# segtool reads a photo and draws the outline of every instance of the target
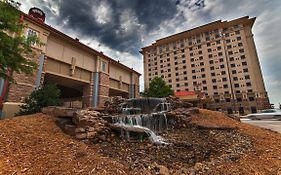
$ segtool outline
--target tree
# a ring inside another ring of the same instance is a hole
[[[156,77],[152,79],[149,85],[149,88],[147,89],[145,89],[144,94],[145,97],[156,97],[160,98],[169,96],[174,94],[172,89],[167,85],[163,79],[159,77]]]
[[[27,59],[33,57],[34,53],[31,47],[31,44],[38,43],[40,46],[41,44],[36,36],[25,37],[23,32],[24,32],[25,27],[24,23],[20,20],[21,12],[14,6],[6,0],[0,0],[0,78],[4,78],[4,79],[8,78],[10,80],[15,80],[7,74],[7,70],[14,71],[20,74],[21,73],[32,74],[35,69],[36,69],[37,65],[32,59]]]
[[[59,98],[60,96],[60,91],[56,86],[56,85],[51,84],[47,84],[38,89],[34,90],[29,97],[28,97],[24,100],[24,104],[20,106],[21,109],[17,115],[24,115],[36,113],[41,112],[41,111],[43,107],[52,106],[56,106],[61,104],[61,102]]]

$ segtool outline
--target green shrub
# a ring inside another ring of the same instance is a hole
[[[154,77],[149,84],[149,88],[144,90],[144,97],[155,97],[160,98],[167,97],[174,94],[173,90],[167,85],[166,84],[164,80],[160,77]]]
[[[56,106],[61,104],[61,102],[59,98],[60,96],[60,90],[55,86],[57,85],[47,84],[38,89],[34,90],[29,97],[28,97],[24,100],[24,104],[19,107],[21,108],[17,115],[24,115],[37,113],[41,111],[43,107],[52,106]]]

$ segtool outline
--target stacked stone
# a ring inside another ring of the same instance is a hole
[[[125,101],[127,99],[125,99],[120,96],[117,96],[113,97],[109,100],[105,102],[104,107],[105,105],[105,108],[104,112],[108,114],[120,114],[121,112],[121,106]]]
[[[110,134],[109,130],[110,130],[107,125],[107,122],[102,118],[102,114],[89,108],[89,109],[82,110],[75,112],[74,116],[73,117],[73,121],[76,126],[75,133],[75,137],[82,140],[85,139],[93,139],[97,138],[103,140],[107,137],[108,134]]]
[[[178,108],[189,108],[193,106],[193,104],[179,99],[178,97],[170,96],[166,98],[167,102],[170,103],[170,109],[173,110],[177,109]]]
[[[170,121],[174,121],[173,123],[173,127],[176,128],[180,128],[187,127],[191,120],[192,115],[195,114],[199,113],[199,109],[194,107],[190,108],[178,108],[174,110],[168,112],[166,115]]]

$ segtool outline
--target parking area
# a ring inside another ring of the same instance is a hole
[[[281,121],[273,120],[255,120],[245,119],[241,119],[241,122],[249,124],[256,126],[265,128],[270,129],[274,131],[276,131],[280,133],[281,133]]]

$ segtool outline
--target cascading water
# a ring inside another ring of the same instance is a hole
[[[159,98],[142,98],[138,99],[129,99],[126,103],[122,104],[122,115],[114,116],[112,119],[113,123],[123,129],[127,132],[121,131],[122,135],[126,134],[127,139],[131,138],[130,137],[130,131],[142,130],[144,132],[148,134],[150,141],[156,144],[165,144],[164,139],[157,135],[153,132],[160,132],[165,131],[168,127],[167,122],[167,118],[165,112],[169,110],[169,103],[166,103],[165,99]]]

